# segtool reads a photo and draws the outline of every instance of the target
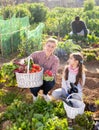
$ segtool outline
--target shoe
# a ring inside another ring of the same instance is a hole
[[[68,126],[71,127],[73,126],[73,122],[71,118],[70,120],[68,117]]]
[[[48,95],[43,94],[43,96],[46,102],[50,101],[51,99],[49,95],[47,94]]]
[[[33,94],[33,101],[36,101],[37,100],[37,96],[34,96]]]

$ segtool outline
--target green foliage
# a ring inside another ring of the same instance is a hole
[[[28,29],[25,33],[21,33],[20,38],[21,36],[21,42],[18,47],[19,53],[20,54],[17,56],[22,57],[24,56],[24,57],[29,55],[35,51],[40,50],[42,49],[42,45],[41,42],[42,38],[42,34],[44,26],[43,22],[42,24],[41,22],[36,28],[30,31]]]
[[[88,37],[88,42],[91,43],[95,43],[99,42],[99,38],[94,35],[96,34],[92,33],[92,35],[88,35],[87,39]]]
[[[15,14],[15,10],[13,6],[8,6],[3,8],[1,13],[2,13],[4,20],[9,19]]]
[[[61,102],[55,102],[57,103],[53,103],[54,107],[53,111],[56,117],[57,116],[60,118],[65,118],[66,116],[66,112],[64,110],[63,103]]]
[[[69,39],[64,42],[59,42],[58,44],[58,48],[61,48],[66,51],[67,54],[69,54],[73,52],[77,52],[82,50],[82,48],[78,45],[73,43],[72,39]]]
[[[84,11],[89,10],[93,10],[93,9],[95,5],[95,1],[93,0],[87,0],[85,1],[84,2]]]
[[[88,19],[94,19],[92,20],[97,19],[99,18],[99,11],[97,10],[89,10],[83,13],[83,17],[88,17]]]
[[[16,99],[22,99],[22,95],[20,95],[16,92],[11,93],[13,92],[4,92],[0,91],[0,93],[3,93],[1,94],[0,95],[0,102],[3,104],[9,105]]]
[[[38,22],[37,23],[45,21],[46,17],[47,9],[44,5],[45,4],[38,3],[34,3],[32,4],[28,4],[28,6],[27,7],[31,14],[30,23],[31,24],[33,24],[34,22]]]
[[[23,17],[28,16],[30,19],[31,15],[28,9],[27,9],[23,7],[18,7],[18,6],[14,9],[16,9],[16,13],[15,16],[18,17]]]
[[[51,35],[56,35],[54,34],[58,33],[58,23],[57,19],[52,17],[48,17],[46,21],[46,26],[45,24],[46,27],[45,32],[46,32]]]
[[[87,62],[88,61],[96,60],[95,59],[95,54],[93,53],[86,53]]]
[[[95,32],[96,35],[99,36],[99,31],[98,33],[99,27],[99,10],[97,6],[97,8],[93,8],[95,4],[94,5],[93,0],[89,0],[85,1],[85,5],[84,9],[86,6],[86,10],[87,11],[83,12],[83,8],[69,8],[57,7],[50,10],[48,10],[48,8],[43,5],[45,4],[37,3],[30,4],[28,3],[17,5],[13,8],[8,6],[1,9],[1,11],[5,19],[11,18],[13,15],[17,15],[15,16],[20,17],[29,16],[29,20],[30,24],[34,26],[36,24],[34,23],[45,22],[46,27],[45,30],[45,31],[47,34],[59,36],[63,37],[71,31],[71,23],[74,19],[76,15],[78,15],[82,18],[81,19],[85,21],[87,26],[90,31],[91,32]]]
[[[81,126],[77,125],[73,125],[73,130],[83,130],[83,128]]]
[[[98,57],[99,59],[99,53],[98,55],[99,49],[99,48],[94,48],[96,49],[83,49],[83,54],[85,58],[86,61],[90,61],[95,60],[99,61]]]
[[[8,107],[6,111],[1,117],[1,121],[4,121],[9,120],[13,123],[12,124],[7,130],[68,130],[68,126],[66,118],[59,118],[58,116],[54,115],[54,112],[55,104],[50,103],[50,102],[48,103],[42,99],[39,98],[35,103],[28,104],[24,102],[22,102],[18,100],[14,100],[14,102]],[[59,103],[57,103],[57,106],[61,104]]]
[[[88,39],[83,36],[79,36],[74,34],[74,35],[71,36],[70,34],[68,37],[68,39],[73,39],[73,41],[77,42],[82,41],[83,42],[87,40]]]
[[[95,103],[97,105],[99,105],[99,100],[96,100]]]
[[[0,82],[3,83],[1,82],[5,83],[6,86],[16,86],[16,79],[14,71],[17,67],[16,65],[15,65],[11,62],[3,64],[3,66],[1,68],[1,77]]]
[[[85,129],[83,130],[92,130],[94,122],[92,119],[92,112],[85,112],[85,113],[81,115],[77,115],[75,119],[75,122],[80,126],[83,128]]]
[[[26,40],[28,39],[22,36],[21,38],[21,42],[18,47],[19,54],[18,55],[19,58],[28,56],[29,55],[35,51],[38,50],[38,45],[35,44],[36,40],[34,39]]]

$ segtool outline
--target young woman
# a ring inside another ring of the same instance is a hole
[[[58,57],[53,54],[53,53],[56,48],[57,44],[57,40],[52,38],[49,38],[46,42],[46,43],[43,50],[41,51],[37,51],[30,55],[33,60],[34,63],[38,64],[42,67],[44,68],[44,73],[46,70],[50,70],[52,73],[54,77],[54,80],[52,81],[45,81],[45,79],[42,86],[40,86],[32,88],[30,88],[31,92],[33,95],[33,100],[36,100],[38,95],[39,90],[41,90],[42,88],[43,92],[43,96],[46,101],[49,101],[50,99],[48,93],[54,86],[55,84],[55,78],[57,70],[59,65],[59,61]]]
[[[66,98],[68,96],[71,89],[71,87],[70,83],[73,83],[77,89],[78,90],[78,94],[82,97],[82,87],[84,86],[85,82],[85,74],[83,64],[83,58],[81,54],[79,53],[72,53],[72,55],[71,53],[68,61],[69,65],[66,66],[63,74],[62,83],[62,88],[57,89],[53,91],[52,96],[57,99],[61,99],[59,98],[62,97]]]

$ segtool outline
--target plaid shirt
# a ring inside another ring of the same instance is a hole
[[[29,56],[32,57],[33,60],[35,64],[39,64],[40,66],[44,68],[44,71],[48,70],[52,71],[52,72],[54,75],[55,77],[59,64],[59,58],[57,56],[53,55],[52,55],[48,58],[47,59],[46,55],[44,51],[37,51],[33,53]]]

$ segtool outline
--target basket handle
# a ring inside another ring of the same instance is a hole
[[[82,99],[79,95],[78,93],[74,93],[70,94],[67,98],[68,101],[70,97],[74,95],[78,95],[81,99],[82,101]]]
[[[30,61],[30,57],[29,55],[28,60],[27,71],[27,73],[29,73],[29,69]]]

